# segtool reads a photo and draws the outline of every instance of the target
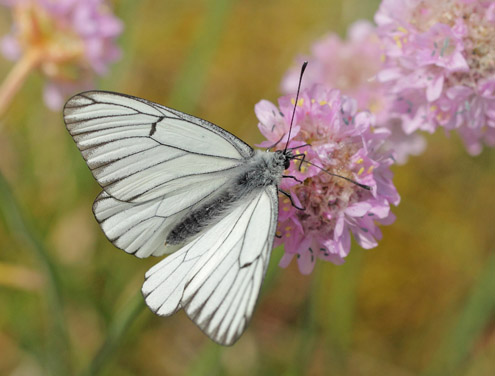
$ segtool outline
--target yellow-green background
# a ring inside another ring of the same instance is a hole
[[[301,276],[295,266],[278,269],[281,250],[274,250],[267,280],[249,328],[234,347],[224,348],[209,341],[182,312],[167,318],[158,318],[145,308],[139,293],[145,272],[157,259],[141,260],[115,249],[104,237],[92,215],[91,204],[99,189],[65,128],[61,114],[48,111],[41,100],[42,78],[31,76],[0,123],[0,375],[216,375],[495,375],[495,281],[494,232],[495,151],[487,149],[478,157],[469,157],[457,136],[447,137],[441,132],[428,137],[428,150],[404,166],[394,168],[396,185],[402,197],[395,224],[383,228],[384,237],[377,248],[365,251],[354,244],[346,265],[337,266],[320,262],[311,276]],[[112,67],[109,74],[98,82],[97,88],[137,95],[211,120],[252,144],[261,141],[253,109],[256,102],[264,98],[276,102],[281,78],[297,54],[308,52],[312,41],[331,30],[343,35],[348,25],[357,18],[371,18],[378,5],[378,0],[275,1],[143,1],[123,0],[114,2],[116,14],[125,22],[125,30],[119,42],[123,50],[123,59]],[[11,17],[4,7],[0,11],[0,34],[8,33]],[[13,64],[0,58],[0,78],[5,76]]]

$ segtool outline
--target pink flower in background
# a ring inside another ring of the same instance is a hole
[[[306,153],[306,160],[321,167],[330,172],[341,175],[372,187],[370,192],[346,180],[329,175],[317,168],[303,163],[299,172],[297,160],[292,162],[287,174],[297,177],[303,184],[285,177],[280,188],[290,193],[295,204],[306,210],[299,210],[292,206],[288,198],[280,199],[278,233],[281,237],[275,243],[285,245],[285,254],[280,263],[285,268],[296,255],[300,271],[306,274],[313,270],[316,259],[342,264],[350,249],[350,233],[352,232],[359,245],[367,249],[376,246],[381,234],[378,224],[390,224],[396,219],[390,211],[390,204],[399,204],[399,197],[392,180],[390,153],[383,153],[381,147],[389,132],[382,128],[372,129],[374,118],[369,112],[356,112],[357,106],[355,101],[341,95],[339,91],[317,85],[302,91],[297,106],[289,147],[311,143],[310,147],[306,146],[295,150],[295,154]],[[291,116],[294,106],[294,97],[289,95],[279,98],[279,108],[265,100],[258,103],[255,108],[260,130],[267,139],[261,146],[274,145],[288,130]],[[280,142],[277,147],[282,150],[286,143]]]
[[[323,84],[330,88],[337,88],[344,94],[357,100],[358,110],[369,110],[377,117],[376,126],[384,127],[390,130],[392,134],[383,145],[389,150],[394,150],[396,162],[402,164],[406,162],[409,155],[418,155],[422,153],[426,145],[424,137],[416,132],[406,132],[399,116],[390,116],[390,97],[387,93],[384,85],[376,79],[376,75],[382,68],[384,58],[380,41],[375,31],[375,27],[368,21],[361,20],[356,22],[349,27],[347,40],[342,40],[336,33],[331,33],[320,39],[312,46],[311,55],[298,58],[297,64],[287,72],[282,82],[282,91],[287,94],[295,93],[298,82],[300,65],[305,59],[309,62],[303,82],[303,87],[310,87],[314,84]]]
[[[477,154],[481,152],[483,144],[495,147],[495,50],[492,45],[495,38],[495,3],[490,1],[472,0],[448,0],[444,1],[428,0],[383,0],[375,19],[378,25],[377,32],[383,44],[386,57],[386,64],[378,76],[379,80],[385,83],[394,98],[393,110],[407,122],[407,132],[413,132],[420,129],[432,132],[439,126],[447,130],[456,130],[462,137],[469,153]]]
[[[116,37],[122,32],[123,24],[112,14],[105,0],[88,0],[84,1],[68,0],[51,1],[47,0],[2,0],[0,3],[11,8],[14,22],[10,33],[3,37],[0,48],[4,56],[12,60],[25,60],[31,69],[39,69],[47,80],[44,90],[44,96],[47,106],[57,111],[64,103],[66,95],[91,86],[95,75],[104,75],[110,63],[116,61],[120,56],[120,51],[115,42]]]
[[[382,65],[382,53],[379,40],[375,32],[375,28],[370,22],[362,20],[354,23],[348,28],[348,38],[344,41],[335,33],[330,33],[315,42],[312,47],[310,56],[302,56],[298,58],[296,63],[287,73],[282,81],[282,91],[287,94],[292,94],[296,92],[299,78],[300,66],[303,61],[309,61],[302,84],[302,88],[309,88],[316,84],[321,84],[338,89],[343,93],[355,99],[359,110],[370,110],[379,118],[386,109],[387,103],[381,84],[374,79]]]

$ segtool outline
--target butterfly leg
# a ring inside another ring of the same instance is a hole
[[[304,161],[305,161],[306,155],[307,154],[299,154],[295,156],[292,159],[296,160],[295,159],[299,160],[298,172],[299,171],[301,171],[301,166]]]
[[[280,143],[283,138],[284,138],[285,134],[283,134],[279,140],[274,144],[270,146],[266,149],[268,151],[275,147]],[[275,123],[272,127],[272,133],[275,127]]]
[[[302,183],[304,182],[298,179],[294,176],[288,175],[283,175],[282,178],[291,178],[300,183]]]
[[[305,211],[304,210],[306,209],[304,208],[298,207],[293,201],[292,197],[291,197],[290,193],[286,192],[283,190],[279,189],[279,193],[280,192],[289,198],[292,206],[299,210]]]
[[[289,148],[286,150],[293,150],[308,146],[311,146],[311,144],[305,143],[307,144],[303,144],[295,147]]]

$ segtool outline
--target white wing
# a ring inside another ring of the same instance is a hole
[[[150,269],[146,274],[146,278],[142,290],[147,304],[157,315],[168,316],[183,307],[189,317],[213,340],[224,345],[232,345],[244,331],[251,317],[267,267],[270,256],[277,223],[278,209],[277,187],[270,186],[258,192],[249,200],[245,200],[215,225],[191,242]]]
[[[105,191],[95,200],[94,212],[105,234],[116,246],[140,257],[166,253],[164,242],[168,233],[193,207],[215,194],[232,176],[232,171],[253,155],[253,149],[236,137],[209,122],[142,99],[110,92],[90,91],[73,96],[64,106],[64,120],[93,175]]]
[[[231,170],[253,155],[253,149],[239,139],[220,128],[206,121],[142,99],[115,93],[96,91],[91,91],[76,95],[67,102],[64,108],[64,118],[66,125],[97,181],[108,194],[119,200],[129,202],[143,202],[168,195],[192,184],[200,185],[227,170]]]
[[[112,197],[103,191],[96,199],[93,206],[93,212],[107,238],[117,247],[140,258],[151,256],[149,255],[158,256],[175,251],[165,245],[166,238],[176,222],[177,218],[180,218],[183,212],[169,215],[167,214],[173,206],[167,207],[166,203],[159,198],[143,203],[138,204],[123,202]]]

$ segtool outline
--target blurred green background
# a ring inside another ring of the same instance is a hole
[[[226,349],[209,341],[182,312],[160,319],[144,307],[140,291],[144,273],[157,259],[140,260],[116,249],[105,239],[90,210],[99,189],[65,128],[61,114],[48,111],[41,100],[42,78],[33,74],[16,98],[0,127],[0,375],[254,375],[495,375],[495,279],[494,224],[495,150],[486,150],[475,159],[466,153],[459,139],[439,133],[428,137],[428,151],[401,167],[394,167],[395,183],[402,197],[395,224],[383,228],[384,237],[377,248],[365,251],[354,245],[346,265],[336,266],[320,262],[311,276],[302,276],[294,265],[285,270],[276,267],[283,251],[275,250],[251,325],[235,346]],[[308,53],[312,41],[331,30],[343,35],[351,22],[361,18],[371,19],[378,6],[378,0],[244,1],[144,1],[114,0],[115,12],[126,24],[120,42],[124,57],[96,87],[139,96],[208,119],[252,144],[262,141],[253,108],[260,99],[278,100],[280,79],[298,53]],[[0,34],[7,34],[12,20],[4,7],[0,12]],[[13,64],[0,58],[0,76],[5,76]]]

